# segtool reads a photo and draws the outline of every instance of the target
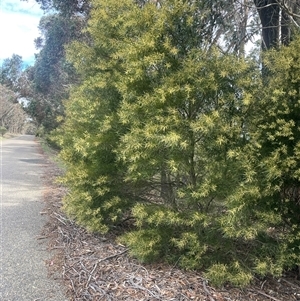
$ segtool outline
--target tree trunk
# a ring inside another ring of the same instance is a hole
[[[287,12],[283,10],[282,12],[281,19],[281,43],[284,45],[288,45],[290,41],[291,37],[291,22],[290,17]]]
[[[261,22],[262,26],[262,49],[265,50],[275,47],[279,46],[280,28],[281,28],[280,23],[280,14],[281,10],[279,5],[276,0],[253,0],[257,8]]]

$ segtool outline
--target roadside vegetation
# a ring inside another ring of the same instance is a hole
[[[119,234],[117,240],[129,248],[129,253],[142,262],[164,261],[183,269],[204,271],[210,282],[218,286],[228,283],[238,286],[249,285],[254,277],[281,276],[285,271],[297,269],[300,265],[300,46],[299,27],[300,9],[298,1],[267,1],[191,1],[175,0],[153,1],[111,0],[71,1],[39,1],[47,13],[40,22],[41,37],[35,41],[39,51],[35,65],[18,74],[18,81],[9,81],[12,73],[2,73],[2,84],[6,84],[26,98],[25,110],[35,122],[39,134],[58,146],[67,172],[59,180],[70,189],[63,202],[65,213],[90,232],[105,233],[116,230]],[[257,39],[259,33],[263,38],[250,52],[247,42]]]

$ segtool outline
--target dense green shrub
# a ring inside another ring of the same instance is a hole
[[[89,25],[87,29],[90,39],[83,43],[75,42],[68,50],[68,56],[81,76],[82,83],[73,89],[70,98],[66,103],[66,117],[63,125],[56,133],[56,140],[62,149],[61,156],[67,164],[67,172],[62,181],[71,188],[64,202],[65,211],[90,230],[105,232],[129,218],[134,218],[135,228],[119,238],[130,247],[131,253],[144,262],[163,259],[189,269],[205,269],[208,279],[219,286],[228,281],[238,286],[250,283],[254,274],[279,276],[285,269],[300,263],[299,176],[299,141],[300,57],[299,40],[294,41],[291,46],[267,53],[264,63],[268,70],[268,77],[263,80],[258,66],[252,61],[247,61],[229,54],[224,54],[206,41],[207,36],[199,34],[206,21],[205,14],[200,16],[198,12],[203,10],[205,3],[201,1],[168,0],[159,9],[150,2],[141,8],[129,0],[120,1],[110,0],[106,2],[94,0]]]

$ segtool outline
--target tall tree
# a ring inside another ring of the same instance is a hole
[[[14,133],[22,133],[25,128],[26,120],[26,115],[22,107],[18,101],[18,97],[15,92],[11,90],[4,85],[0,84],[0,126],[5,127],[9,132]]]
[[[256,6],[258,11],[262,27],[262,47],[264,50],[269,49],[273,47],[277,47],[281,44],[287,45],[290,41],[291,37],[291,33],[293,25],[300,26],[300,17],[299,13],[300,9],[300,4],[299,0],[254,0]]]
[[[35,65],[30,69],[31,91],[31,95],[29,98],[29,105],[28,109],[36,120],[39,126],[43,126],[47,133],[58,126],[57,117],[64,114],[64,109],[62,104],[62,100],[67,98],[70,85],[78,79],[71,64],[66,61],[65,54],[65,46],[73,40],[81,39],[81,30],[84,22],[82,16],[65,16],[59,13],[42,16],[39,27],[41,33],[40,37],[36,39],[36,46],[40,51],[36,56]]]
[[[78,79],[71,64],[66,61],[65,56],[65,46],[73,40],[80,40],[86,37],[82,30],[86,23],[90,7],[90,1],[86,0],[77,1],[73,0],[36,0],[45,12],[45,15],[41,18],[39,26],[40,36],[36,38],[35,43],[39,53],[37,54],[34,66],[27,69],[23,74],[21,81],[22,94],[26,95],[28,102],[26,109],[36,123],[44,129],[47,134],[59,124],[57,117],[64,114],[63,99],[67,98],[70,86],[78,81]]]
[[[8,58],[3,61],[0,71],[0,82],[1,84],[6,86],[12,90],[17,91],[19,90],[19,81],[22,73],[23,67],[23,61],[21,56],[14,54],[13,54],[11,58]]]
[[[54,9],[58,12],[67,17],[77,14],[87,15],[90,9],[90,1],[88,0],[37,0],[35,1],[40,4],[42,9],[46,11],[52,10]]]

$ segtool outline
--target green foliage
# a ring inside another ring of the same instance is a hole
[[[218,263],[215,264],[211,266],[206,274],[207,278],[213,280],[213,282],[216,286],[220,286],[224,284],[224,282],[229,282],[236,286],[244,286],[249,284],[252,279],[252,275],[250,271],[245,271],[245,269],[241,267],[239,262],[234,262],[229,265]]]
[[[0,126],[0,133],[3,138],[4,134],[8,131],[7,130],[4,126]]]
[[[18,101],[18,95],[11,89],[4,85],[0,84],[0,123],[3,128],[1,131],[4,135],[4,131],[8,131],[11,133],[22,133],[24,130],[27,123],[26,120],[27,117],[21,105]]]
[[[300,261],[299,200],[299,117],[299,40],[295,41],[288,47],[266,54],[265,63],[270,72],[262,85],[262,77],[255,62],[222,52],[211,43],[211,36],[204,29],[212,16],[203,1],[168,0],[160,8],[148,2],[141,8],[130,0],[118,1],[114,0],[104,1],[94,0],[86,34],[90,39],[73,42],[67,49],[67,56],[81,77],[81,83],[73,87],[69,99],[65,102],[66,114],[63,124],[55,133],[55,140],[62,149],[61,156],[67,167],[66,175],[60,180],[71,189],[64,202],[66,212],[91,231],[105,232],[130,218],[134,218],[135,229],[124,234],[120,240],[130,246],[131,253],[142,261],[166,260],[187,269],[205,269],[208,279],[217,286],[229,282],[240,287],[249,284],[254,274],[277,276]]]
[[[11,58],[4,59],[0,69],[0,83],[15,92],[17,91],[19,86],[19,82],[21,75],[23,67],[23,64],[22,57],[18,55],[14,54],[13,54]]]
[[[133,254],[142,260],[150,260],[152,253],[144,246],[152,245],[154,258],[165,258],[189,269],[207,268],[217,260],[222,260],[229,263],[238,256],[235,254],[223,256],[225,250],[230,251],[236,244],[222,237],[221,217],[226,213],[226,197],[234,192],[241,174],[247,166],[238,165],[235,156],[247,143],[247,120],[251,118],[249,109],[253,102],[251,94],[257,87],[255,68],[242,60],[230,55],[223,55],[213,47],[207,48],[205,41],[195,40],[196,33],[190,35],[182,33],[193,33],[201,24],[195,12],[199,9],[199,2],[192,5],[178,1],[171,2],[174,6],[165,4],[159,11],[151,6],[134,13],[139,16],[136,20],[144,20],[144,24],[133,23],[134,28],[140,28],[138,36],[129,39],[120,55],[126,63],[126,76],[122,77],[119,85],[123,98],[119,112],[120,120],[129,129],[121,138],[121,142],[117,150],[120,160],[127,166],[126,181],[135,185],[143,192],[141,196],[147,204],[154,198],[157,205],[136,205],[132,212],[136,220],[137,231],[124,236],[124,241],[131,247]],[[239,269],[233,269],[231,278],[240,276],[245,280],[250,281]],[[182,43],[177,38],[178,25],[184,38]],[[184,16],[185,24],[178,16]],[[145,24],[156,24],[145,28]],[[151,245],[151,238],[155,243]]]
[[[39,55],[38,53],[34,67],[34,82],[36,90],[45,94],[52,92],[56,97],[57,92],[52,91],[50,90],[57,86],[57,81],[63,81],[65,76],[67,75],[69,65],[65,62],[64,51],[64,46],[74,39],[78,38],[79,34],[76,32],[80,29],[78,24],[79,20],[75,18],[69,19],[56,13],[47,15],[41,18],[39,26],[42,35],[36,43],[36,47],[40,49]],[[61,86],[60,88],[57,90],[61,90]]]
[[[121,96],[116,86],[119,71],[122,67],[119,61],[114,58],[114,54],[118,45],[114,39],[118,32],[117,24],[111,24],[112,17],[107,15],[111,13],[113,17],[120,14],[119,21],[121,23],[120,2],[114,7],[112,12],[106,10],[106,4],[97,6],[95,1],[95,7],[88,31],[93,40],[93,44],[74,42],[68,49],[68,56],[82,77],[82,83],[71,91],[70,99],[65,103],[66,109],[66,116],[63,126],[56,132],[56,141],[62,149],[61,156],[66,163],[68,170],[63,180],[72,190],[65,200],[65,210],[80,223],[95,231],[106,232],[111,226],[119,224],[121,220],[125,218],[128,211],[135,199],[131,192],[130,186],[123,182],[124,167],[116,161],[116,155],[114,151],[119,140],[125,129],[121,124],[117,115],[117,111],[121,100]]]
[[[298,36],[288,47],[284,47],[278,52],[271,51],[265,59],[265,63],[269,71],[268,86],[264,99],[261,103],[262,108],[267,114],[268,118],[259,119],[259,137],[262,147],[261,152],[264,158],[260,165],[265,172],[270,188],[274,192],[272,201],[270,205],[281,218],[281,223],[284,227],[283,240],[288,243],[287,249],[293,250],[291,253],[297,254],[299,263],[299,243],[300,221],[299,211],[300,209],[300,159],[299,155],[300,123],[299,119],[300,109],[300,58],[299,54],[300,46],[300,40]]]
[[[228,204],[228,214],[222,217],[222,226],[227,236],[234,238],[241,238],[260,242],[259,252],[253,252],[255,272],[263,275],[270,274],[278,276],[282,273],[284,269],[299,265],[300,258],[299,241],[300,226],[299,212],[300,208],[299,187],[299,115],[299,85],[300,81],[299,54],[299,37],[287,47],[282,47],[279,51],[272,50],[265,54],[264,63],[268,71],[267,77],[264,79],[265,85],[261,91],[256,97],[256,108],[254,117],[251,122],[253,126],[249,128],[249,145],[242,150],[244,154],[239,164],[246,163],[244,176],[237,184],[236,191],[227,198]]]
[[[120,241],[125,243],[131,247],[130,250],[131,255],[137,257],[140,261],[145,263],[149,262],[158,261],[164,253],[163,254],[162,245],[165,241],[164,240],[166,233],[158,230],[159,229],[150,229],[148,230],[132,231],[123,236]]]
[[[70,17],[71,15],[78,14],[87,14],[90,8],[90,1],[88,0],[79,0],[81,1],[75,0],[36,0],[36,2],[40,4],[41,8],[45,11],[52,10],[54,9],[58,11],[63,15]]]
[[[62,101],[68,97],[71,85],[77,82],[78,78],[72,65],[66,59],[65,46],[72,41],[83,39],[81,30],[85,23],[83,16],[66,15],[56,12],[51,11],[51,13],[44,15],[41,19],[39,25],[41,36],[35,40],[35,47],[40,50],[36,57],[34,66],[27,68],[24,72],[24,81],[27,86],[25,97],[28,103],[26,107],[27,112],[35,122],[38,128],[42,127],[46,135],[59,125],[58,117],[64,115],[64,109]]]

